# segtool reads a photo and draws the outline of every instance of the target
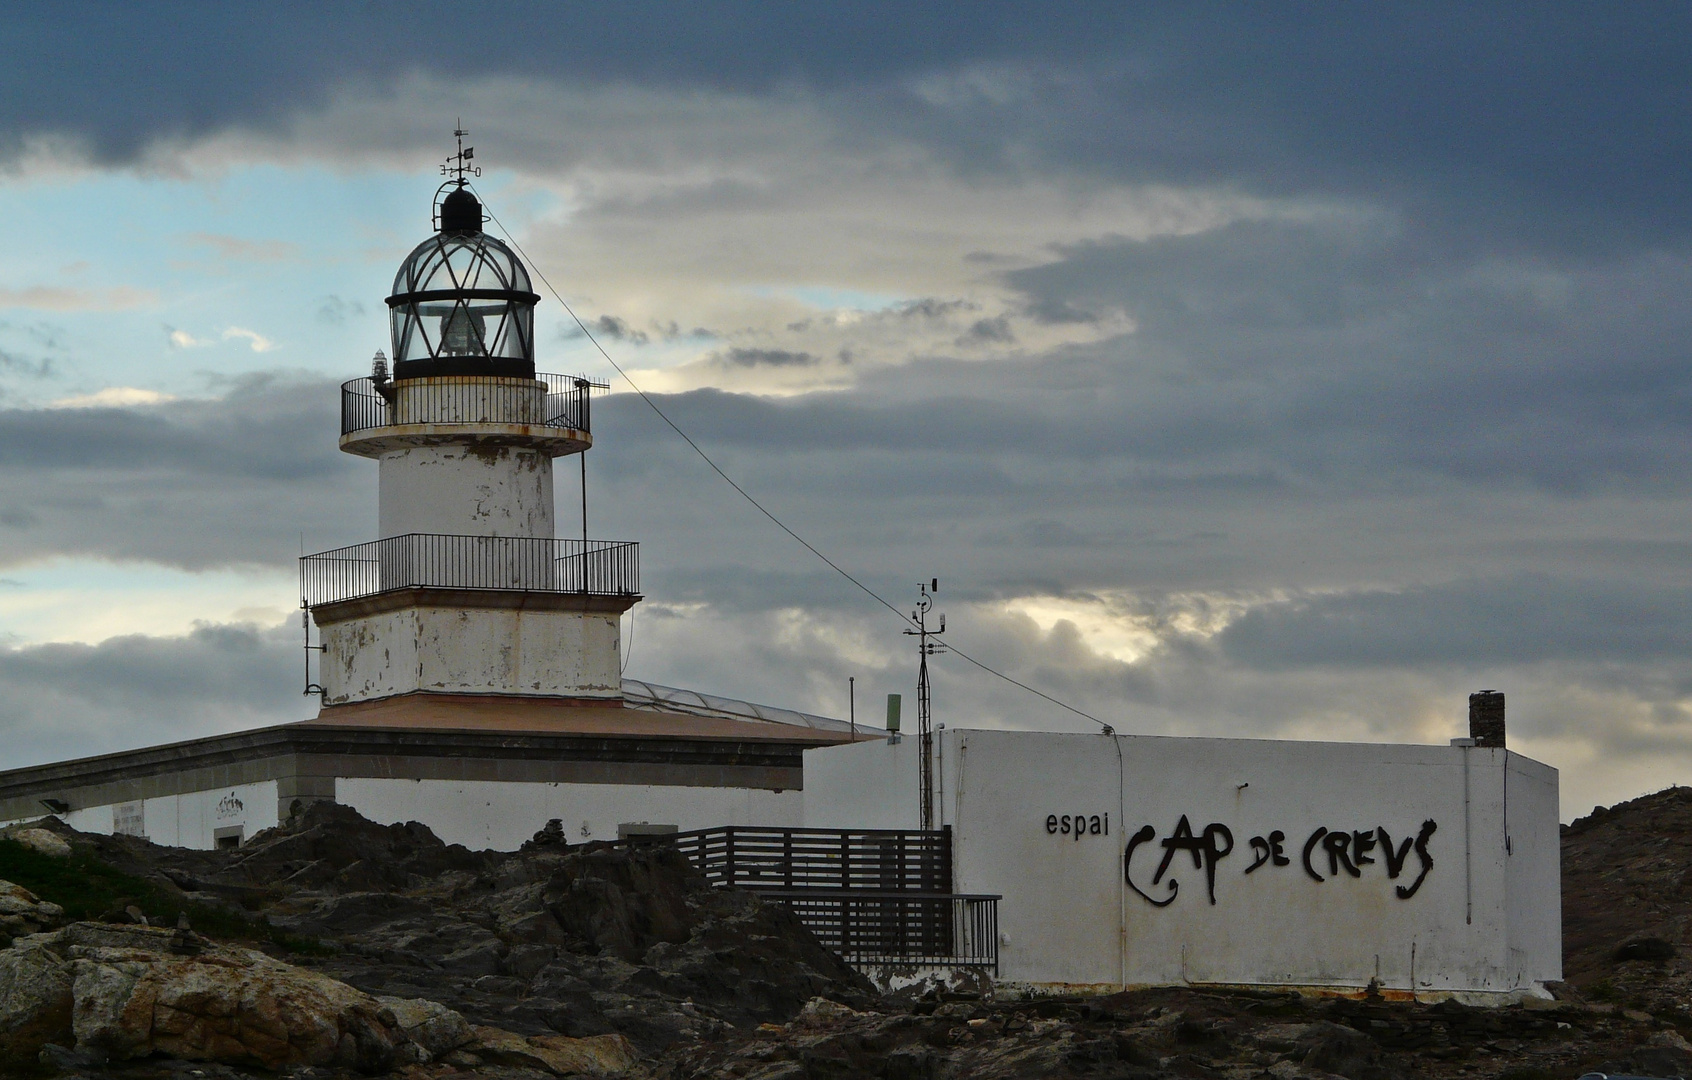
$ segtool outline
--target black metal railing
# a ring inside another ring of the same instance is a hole
[[[673,844],[715,886],[745,888],[786,904],[822,943],[850,963],[862,965],[926,965],[985,968],[998,973],[997,895],[952,894],[951,830],[841,830],[726,826],[639,839]]]
[[[492,378],[388,381],[378,385],[370,376],[342,384],[341,411],[341,435],[401,424],[518,424],[590,431],[590,382],[580,377],[540,373],[533,380]]]
[[[822,944],[852,965],[923,965],[985,968],[997,975],[998,956],[997,895],[937,894],[859,890],[798,889],[794,890],[759,890],[759,896],[785,903]]]
[[[412,533],[324,552],[300,558],[301,595],[311,607],[411,587],[617,595],[636,595],[639,590],[639,548],[638,543],[541,538],[473,536]]]
[[[758,888],[822,888],[943,893],[950,889],[952,877],[950,830],[838,830],[727,826],[674,834],[673,842],[713,884]]]

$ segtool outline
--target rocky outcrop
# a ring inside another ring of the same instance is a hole
[[[409,1040],[424,1050],[430,1058],[440,1058],[475,1041],[475,1033],[460,1014],[438,1003],[425,999],[407,999],[383,996],[377,1000],[393,1014],[396,1022]]]
[[[162,1054],[175,1058],[255,1065],[270,1069],[301,1065],[353,1068],[368,1072],[384,1071],[395,1064],[397,1049],[409,1042],[392,1013],[374,999],[339,982],[250,951],[219,949],[194,957],[171,957],[130,949],[82,948],[72,950],[73,992],[72,1028],[77,1051],[118,1060]]]
[[[1,833],[5,838],[13,840],[41,854],[56,858],[69,858],[72,854],[70,844],[50,830],[39,825],[13,826]]]
[[[473,1053],[485,1061],[513,1067],[539,1069],[560,1076],[624,1077],[641,1073],[640,1058],[629,1040],[619,1035],[606,1035],[584,1038],[549,1036],[522,1037],[499,1029],[479,1026],[474,1029]]]
[[[303,1065],[383,1071],[406,1057],[412,1043],[390,1008],[345,984],[249,950],[221,947],[202,948],[196,955],[178,955],[175,931],[147,927],[76,923],[54,933],[25,938],[0,954],[0,1037],[13,1059],[39,1051],[48,1044],[74,1045],[76,1051],[94,1060],[126,1060],[162,1054],[177,1058],[254,1065],[271,1069]]]
[[[51,1042],[69,1043],[73,1008],[73,975],[64,957],[41,938],[27,938],[0,952],[0,1062],[31,1060],[42,1047]]]
[[[39,933],[56,927],[63,921],[64,911],[59,905],[43,901],[27,890],[8,881],[0,880],[0,949],[17,937]]]
[[[348,889],[332,863],[315,871],[321,884],[291,892],[266,908],[270,921],[292,933],[335,943],[342,951],[313,965],[375,996],[434,999],[475,1023],[535,1038],[623,1035],[644,1053],[658,1054],[674,1042],[791,1018],[807,999],[819,995],[864,1002],[876,996],[867,981],[825,949],[782,905],[766,905],[750,894],[710,889],[676,850],[659,845],[631,850],[607,846],[532,845],[523,852],[464,860],[416,826],[360,828],[366,838],[363,861],[381,858],[369,845],[389,837],[409,865],[434,867],[434,876],[415,875],[406,889]],[[288,830],[319,835],[348,810],[317,805],[277,832],[273,850],[286,850]]]

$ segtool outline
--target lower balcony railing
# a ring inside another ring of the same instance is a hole
[[[639,590],[639,546],[632,542],[429,534],[412,533],[314,554],[300,559],[301,596],[310,607],[406,588],[421,587],[634,596]]]

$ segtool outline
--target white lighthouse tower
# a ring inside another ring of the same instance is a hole
[[[555,538],[553,460],[591,447],[588,381],[535,372],[534,293],[526,269],[510,247],[483,232],[483,207],[463,183],[463,154],[436,215],[438,229],[402,262],[387,302],[391,317],[392,371],[379,352],[372,375],[343,384],[340,449],[379,462],[379,539],[302,559],[302,593],[321,635],[320,688],[326,707],[410,693],[616,699],[620,693],[620,615],[639,600],[637,544]]]

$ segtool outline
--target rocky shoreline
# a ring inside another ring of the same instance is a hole
[[[317,803],[231,853],[161,848],[137,838],[80,834],[53,820],[0,831],[0,894],[0,1074],[69,1080],[261,1080],[388,1076],[419,1080],[572,1076],[698,1078],[1160,1077],[1553,1080],[1596,1069],[1666,1076],[1692,1072],[1692,971],[1678,959],[1692,907],[1692,792],[1674,789],[1597,813],[1564,831],[1571,982],[1554,987],[1559,999],[1496,1008],[1182,988],[1019,1000],[1003,992],[884,996],[815,941],[784,907],[735,890],[713,890],[669,847],[572,846],[545,829],[519,853],[475,852],[444,844],[419,825],[377,826],[344,807]]]

